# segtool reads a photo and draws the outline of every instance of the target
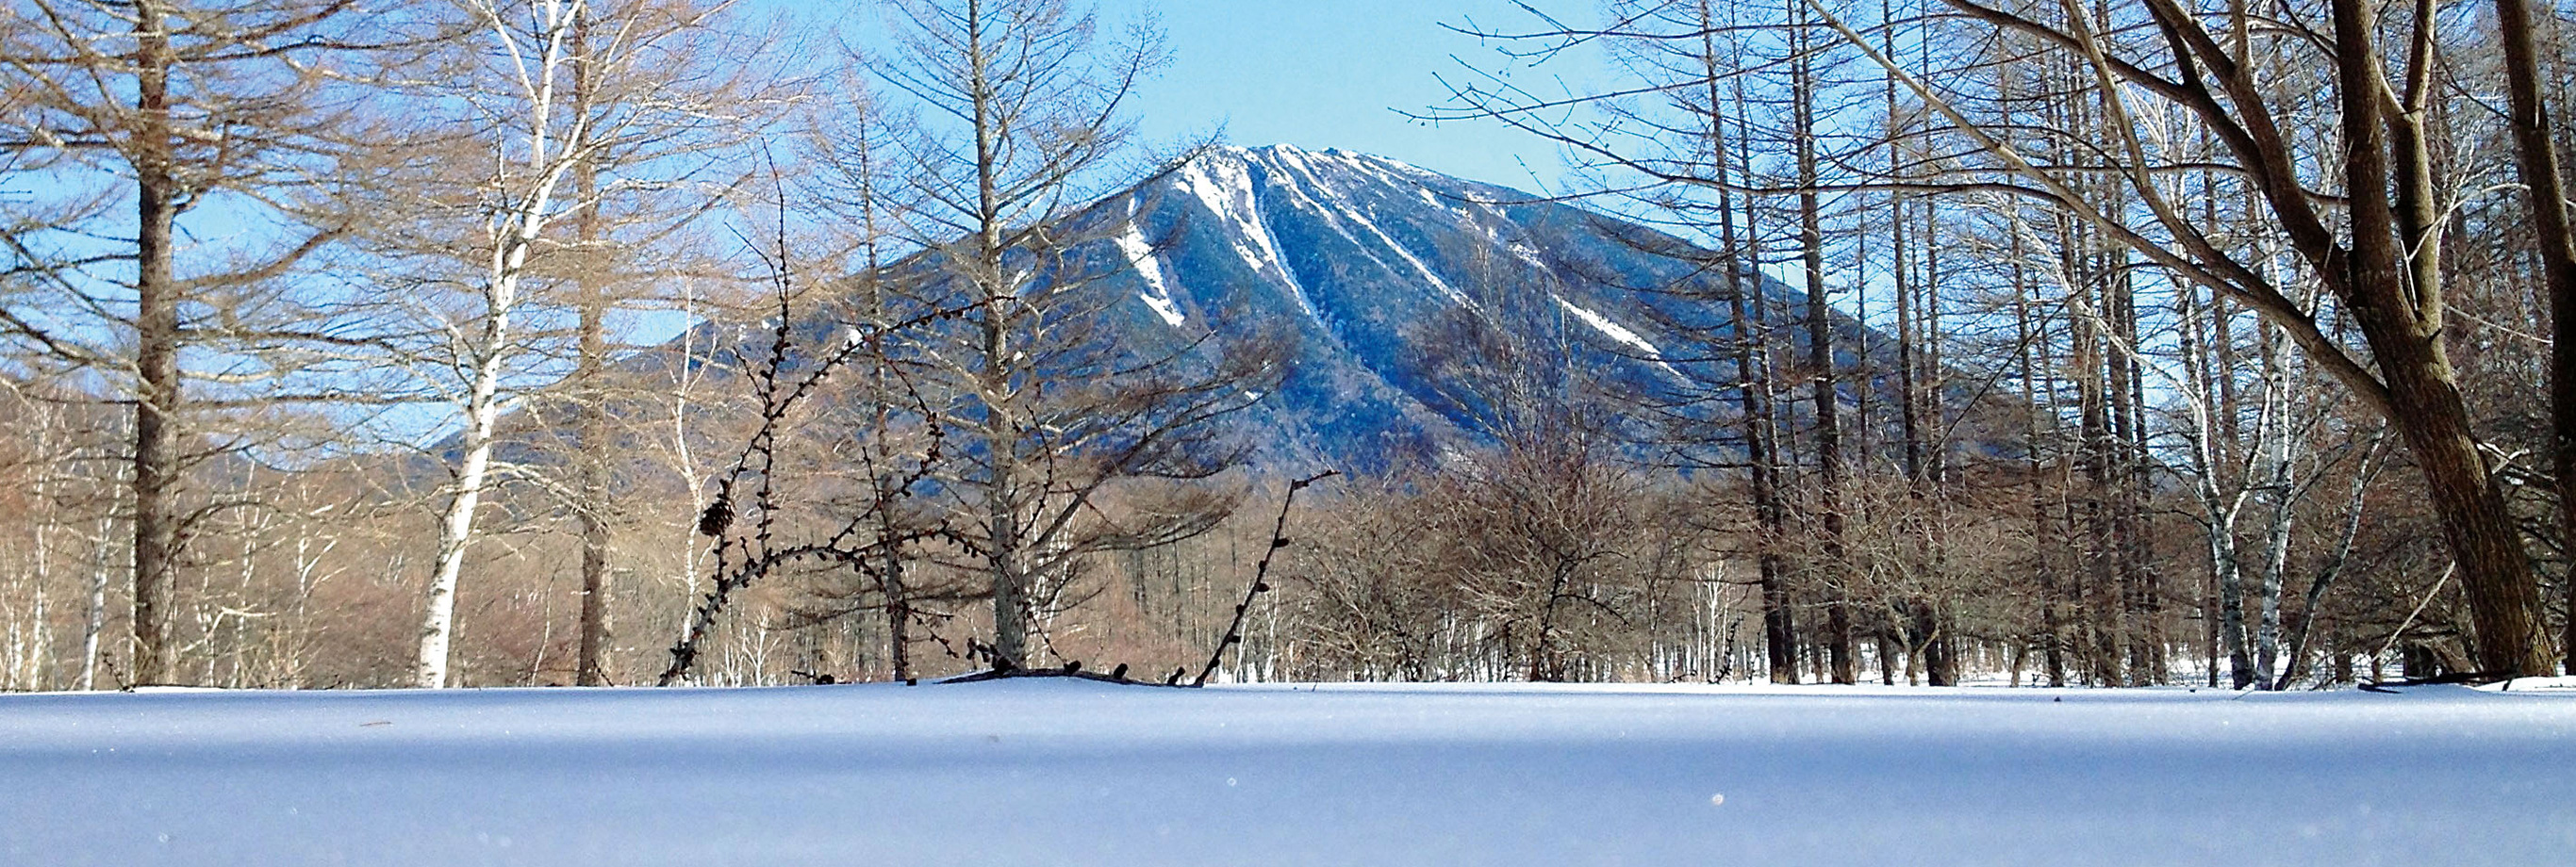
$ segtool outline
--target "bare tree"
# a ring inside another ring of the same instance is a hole
[[[2178,278],[2211,287],[2261,314],[2366,404],[2386,415],[2408,443],[2458,565],[2477,624],[2479,664],[2498,673],[2536,673],[2548,667],[2535,581],[2497,481],[2478,444],[2445,345],[2440,204],[2445,196],[2430,151],[2425,112],[2433,93],[2440,38],[2431,3],[2417,4],[2407,25],[2383,28],[2375,6],[2355,0],[2327,2],[2328,31],[2316,40],[2263,37],[2242,7],[2204,15],[2172,2],[2148,2],[2142,16],[2161,38],[2128,40],[2105,37],[2094,10],[2070,3],[2056,14],[2020,13],[1954,0],[1949,4],[1964,15],[2070,55],[2093,75],[2105,120],[2117,134],[2115,171],[2140,206],[2133,212],[2102,209],[2078,192],[2078,177],[2034,162],[1920,77],[1902,72],[1908,88],[1946,118],[1953,134],[1992,158],[1992,179],[1954,183],[2000,183],[2064,209]],[[2225,144],[2230,168],[2259,194],[2280,233],[2358,327],[2371,353],[2368,365],[2322,328],[2317,309],[2300,303],[2261,271],[2210,240],[2210,228],[2174,204],[2157,177],[2171,165],[2136,128],[2131,100],[2145,98],[2180,107]],[[2336,86],[2331,135],[2338,151],[2309,160],[2248,58],[2258,44],[2310,53]],[[1893,72],[1900,68],[1857,31],[1828,17],[1839,32]],[[2301,166],[2335,165],[2344,193],[2318,189],[2321,179]],[[2402,78],[2392,79],[2381,44],[2392,37],[2403,55]],[[2339,234],[2322,203],[2341,203]]]
[[[1885,42],[1849,21],[1823,0],[1797,0],[1847,50],[1879,66],[1933,120],[1914,133],[1926,150],[1956,156],[1838,185],[1947,194],[1998,193],[2024,197],[2100,237],[2122,262],[2104,310],[2111,338],[2128,339],[2133,282],[2150,276],[2202,286],[2265,318],[2314,364],[2396,428],[2419,470],[2475,615],[2479,666],[2497,673],[2535,673],[2550,666],[2536,582],[2497,475],[2482,449],[2447,341],[2444,203],[2451,195],[2430,126],[2447,43],[2436,3],[2412,3],[2401,20],[2381,21],[2378,6],[2354,0],[2297,4],[2274,17],[2239,4],[2208,7],[2158,0],[2131,7],[2075,2],[1989,5],[1958,0],[1916,10],[1931,26],[1914,37],[1924,51],[2008,36],[2031,47],[2012,63],[2057,62],[2075,73],[2066,123],[2040,128],[2014,124],[1997,111],[1995,70],[2010,68],[1978,50],[1954,50],[1938,69],[1892,55]],[[1550,121],[1569,103],[1503,87],[1461,88],[1462,113],[1496,119],[1552,138],[1589,158],[1670,183],[1718,185],[1717,179],[1627,148],[1625,140]],[[2242,224],[2184,206],[2177,178],[2209,177],[2207,194],[2253,202],[2265,230],[2283,237],[2298,266],[2286,276],[2247,258],[2219,235]],[[2106,446],[2133,451],[2139,395],[2134,370],[2105,378],[2099,425]],[[2151,604],[2150,574],[2137,572],[2135,554],[2122,554],[2102,577],[2131,599]],[[2134,460],[2104,452],[2098,482],[2135,496]],[[2101,524],[2118,550],[2131,551],[2138,536],[2116,509]],[[1524,38],[1554,42],[1628,31],[1551,28]],[[2315,280],[2328,300],[2305,304],[2284,280]],[[2182,136],[2158,134],[2167,118],[2189,125]],[[2217,144],[2213,155],[2190,150],[2198,134]],[[2280,87],[2284,71],[2317,87]],[[2132,635],[2132,658],[2154,642]],[[2358,334],[2357,346],[2338,331],[2342,321]]]
[[[135,409],[131,433],[133,680],[149,684],[172,680],[173,589],[190,511],[180,505],[189,466],[214,454],[191,435],[204,410],[240,401],[325,400],[336,388],[292,386],[302,365],[274,353],[253,364],[244,356],[296,342],[337,339],[311,315],[311,297],[270,291],[346,231],[352,217],[330,188],[357,175],[373,133],[363,128],[341,73],[368,65],[357,49],[405,38],[397,18],[347,0],[233,2],[29,0],[0,11],[0,89],[15,95],[0,142],[18,171],[45,171],[52,180],[32,211],[14,215],[7,238],[18,278],[43,289],[31,308],[12,306],[5,325],[15,335],[102,378]],[[192,243],[184,225],[192,215],[278,228],[249,243]]]
[[[388,278],[459,290],[459,303],[431,310],[438,342],[412,350],[457,412],[452,483],[444,491],[415,679],[422,688],[447,684],[457,588],[476,529],[476,513],[498,472],[555,487],[533,466],[495,463],[501,418],[547,377],[563,353],[571,354],[575,439],[584,453],[607,450],[603,386],[608,283],[619,273],[605,247],[669,237],[733,184],[709,174],[714,154],[757,130],[782,94],[748,84],[750,73],[711,73],[724,46],[730,3],[462,0],[455,10],[472,28],[437,67],[409,84],[423,113],[466,131],[446,141],[445,157],[395,196],[414,223],[386,233],[378,249],[388,258]],[[605,635],[604,468],[590,457],[575,457],[571,498],[584,540],[583,644],[576,665],[584,682],[598,682]],[[637,204],[641,196],[675,189],[698,192],[695,202]],[[572,308],[569,348],[555,311]]]
[[[1057,608],[1083,559],[1094,552],[1164,544],[1208,530],[1233,504],[1194,485],[1233,464],[1234,455],[1213,440],[1212,420],[1247,407],[1276,371],[1276,353],[1203,330],[1164,346],[1120,346],[1109,330],[1125,297],[1102,286],[1103,279],[1134,267],[1097,244],[1122,232],[1128,215],[1077,211],[1131,136],[1123,111],[1136,85],[1162,61],[1155,32],[1139,28],[1121,42],[1106,43],[1090,10],[1068,0],[903,0],[893,4],[898,48],[873,68],[885,83],[924,114],[923,135],[895,144],[924,253],[903,274],[908,292],[929,307],[965,310],[962,320],[926,334],[910,348],[932,367],[947,427],[963,439],[946,486],[972,521],[970,567],[990,577],[997,663],[1026,664],[1041,614]],[[1101,520],[1096,501],[1113,488],[1168,494],[1169,502],[1131,523]]]
[[[2540,255],[2554,330],[2550,368],[2552,437],[2549,443],[2558,502],[2561,537],[2576,544],[2576,228],[2572,228],[2559,153],[2540,79],[2541,70],[2530,5],[2526,0],[2495,0],[2499,37],[2504,53],[2511,124],[2517,155],[2517,170],[2529,200],[2537,249]],[[2576,674],[2576,580],[2567,580],[2564,633],[2561,644],[2567,671]]]

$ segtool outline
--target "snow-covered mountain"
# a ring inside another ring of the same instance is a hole
[[[1652,229],[1507,188],[1450,177],[1384,158],[1336,150],[1317,152],[1281,146],[1212,149],[1094,207],[1107,242],[1133,266],[1111,278],[1133,295],[1124,322],[1141,342],[1223,330],[1286,329],[1299,338],[1293,367],[1276,395],[1249,422],[1269,459],[1298,459],[1365,468],[1484,436],[1488,408],[1460,381],[1462,334],[1500,334],[1534,350],[1536,365],[1585,371],[1585,378],[1644,405],[1734,381],[1734,368],[1713,345],[1734,327],[1723,303],[1705,297],[1723,279],[1712,254]],[[1760,280],[1761,292],[1777,310],[1804,312],[1804,295],[1775,280]],[[1865,336],[1857,322],[1838,322],[1838,351],[1848,361]],[[1778,328],[1776,338],[1794,342],[1803,328]]]

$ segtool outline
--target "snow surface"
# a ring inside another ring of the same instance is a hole
[[[1182,167],[1178,175],[1178,186],[1197,198],[1213,214],[1221,219],[1235,235],[1234,251],[1255,274],[1273,272],[1284,279],[1307,314],[1313,315],[1314,309],[1280,251],[1277,240],[1261,216],[1258,193],[1245,162],[1235,159],[1217,160],[1199,158]],[[1244,238],[1259,246],[1258,251],[1244,243]]]
[[[943,686],[401,692],[67,694],[0,696],[0,864],[35,865],[1461,864],[2058,865],[2565,865],[2576,850],[2576,693],[2427,687],[2389,695],[2080,690],[1410,685],[1177,689],[1027,681]]]

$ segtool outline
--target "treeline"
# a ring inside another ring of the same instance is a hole
[[[1227,425],[1284,374],[1280,339],[1192,324],[1149,346],[1115,327],[1129,226],[1084,204],[1190,152],[1134,142],[1126,103],[1161,62],[1159,39],[1058,0],[891,0],[846,12],[865,53],[714,0],[459,0],[381,8],[337,0],[11,0],[0,42],[2,256],[0,689],[70,689],[161,683],[282,687],[794,682],[938,676],[992,665],[1129,664],[1138,678],[1196,671],[1215,652],[1230,679],[1802,680],[2288,687],[2441,672],[2546,673],[2567,650],[2569,456],[2557,304],[2576,289],[2555,153],[2572,143],[2570,9],[2498,4],[2112,4],[1621,0],[1482,34],[1502,52],[1426,117],[1501,125],[1559,143],[1577,166],[1575,196],[1693,242],[1636,241],[1702,266],[1689,281],[1617,287],[1655,300],[1675,388],[1615,388],[1543,342],[1583,338],[1511,316],[1555,280],[1616,278],[1500,267],[1446,277],[1484,298],[1423,337],[1481,440],[1375,477],[1327,480],[1295,501],[1273,572],[1252,586],[1293,467],[1260,473]],[[1597,93],[1510,88],[1509,68],[1602,62]]]
[[[23,505],[7,523],[7,688],[717,682],[912,674],[915,654],[944,671],[1051,654],[1054,619],[1088,599],[1095,560],[1199,537],[1223,522],[1242,492],[1208,480],[1239,464],[1215,422],[1250,405],[1279,374],[1276,340],[1204,333],[1149,348],[1119,343],[1103,327],[1118,296],[1090,287],[1113,270],[1083,245],[1124,229],[1079,210],[1161,160],[1132,140],[1124,103],[1163,62],[1158,35],[1062,2],[887,2],[794,22],[725,0],[483,0],[387,5],[328,0],[104,3],[32,0],[7,6],[0,98],[7,110],[6,470]]]
[[[1594,94],[1523,91],[1496,75],[1462,80],[1432,118],[1493,120],[1554,141],[1593,173],[1594,189],[1806,290],[1806,309],[1739,309],[1745,337],[1713,330],[1704,353],[1741,353],[1742,382],[1711,382],[1706,401],[1741,401],[1740,429],[1698,466],[1742,464],[1772,677],[1786,680],[1815,657],[1823,677],[1849,682],[1873,640],[1916,657],[1933,683],[1958,678],[1963,647],[2053,682],[2161,683],[2188,669],[2243,688],[2373,676],[2402,655],[2410,672],[2550,673],[2567,647],[2566,519],[2568,400],[2547,397],[2571,379],[2551,309],[2572,296],[2556,152],[2566,146],[2567,9],[2498,4],[2089,4],[1614,2],[1597,28],[1543,20],[1485,31],[1515,63],[1545,66],[1597,51],[1619,70]],[[1891,352],[1839,357],[1777,334],[1826,331],[1824,298],[1892,333]],[[1993,413],[1982,402],[1999,396],[2035,412]]]

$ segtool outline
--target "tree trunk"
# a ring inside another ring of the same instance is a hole
[[[2495,476],[2481,454],[2442,339],[2442,288],[2433,262],[2439,246],[2400,237],[2401,229],[2430,229],[2420,213],[2439,201],[2424,157],[2422,117],[2389,105],[2373,5],[2362,0],[2335,0],[2333,11],[2347,182],[2350,186],[2352,250],[2342,261],[2325,263],[2329,279],[2341,278],[2343,299],[2372,349],[2388,391],[2389,413],[2425,477],[2428,499],[2439,517],[2471,610],[2478,666],[2491,674],[2537,675],[2551,669],[2540,619],[2537,582]],[[2374,193],[2394,188],[2398,203]]]
[[[2538,59],[2528,0],[2496,0],[2499,31],[2504,50],[2511,118],[2518,151],[2517,167],[2531,203],[2536,246],[2542,261],[2552,323],[2553,345],[2549,368],[2552,428],[2551,455],[2559,507],[2558,519],[2563,544],[2576,545],[2576,231],[2571,229],[2562,171],[2546,102],[2540,91]],[[2566,672],[2576,675],[2576,568],[2565,579],[2566,617],[2561,644]]]
[[[1781,442],[1771,343],[1771,306],[1761,290],[1762,233],[1756,208],[1744,207],[1741,234],[1737,234],[1733,194],[1721,192],[1721,227],[1731,261],[1726,264],[1738,338],[1739,378],[1744,379],[1748,449],[1759,451],[1749,455],[1758,523],[1765,541],[1757,560],[1768,680],[1775,683],[1798,683],[1795,615],[1786,583],[1788,568],[1777,547],[1787,532],[1787,510],[1782,492],[1781,469],[1789,451]],[[1722,176],[1749,174],[1751,159],[1747,147],[1726,145],[1718,111],[1712,110],[1714,151]],[[1740,118],[1747,103],[1742,76],[1733,76],[1733,103]],[[1711,65],[1712,107],[1716,104],[1713,44],[1704,44]],[[1752,275],[1752,289],[1745,288],[1745,275]]]
[[[83,639],[83,655],[78,689],[85,691],[95,689],[100,652],[101,636],[104,630],[107,604],[107,592],[112,570],[109,539],[112,529],[111,519],[100,518],[97,533],[88,541],[96,547],[92,559],[92,568]]]
[[[981,436],[991,468],[983,498],[989,576],[995,631],[994,651],[1013,665],[1028,663],[1027,641],[1030,617],[1028,558],[1018,515],[1020,434],[1013,404],[1016,386],[1011,325],[1017,300],[1009,290],[998,176],[1003,169],[997,112],[998,84],[991,79],[985,21],[980,2],[969,2],[964,20],[977,180],[977,242],[974,280],[981,289]]]
[[[2254,642],[2254,680],[2257,687],[2270,690],[2275,682],[2282,630],[2282,599],[2295,520],[2296,503],[2290,360],[2287,338],[2273,335],[2274,328],[2262,328],[2266,420],[2263,427],[2260,465],[2265,475],[2264,489],[2270,508],[2264,527],[2264,545],[2259,580],[2258,611]]]
[[[581,546],[579,614],[575,683],[581,686],[608,686],[605,658],[612,635],[608,610],[610,529],[609,456],[615,452],[604,374],[609,351],[604,332],[608,308],[603,271],[601,202],[597,202],[598,168],[595,159],[584,158],[573,167],[572,179],[576,202],[587,202],[575,224],[575,247],[585,257],[577,275],[578,309],[576,365],[571,384],[578,414],[573,460],[577,473],[574,504]],[[597,87],[591,44],[591,15],[576,15],[569,40],[576,49],[572,61],[572,107],[587,111]]]
[[[2053,408],[2043,408],[2035,379],[2046,366],[2034,360],[2045,337],[2042,322],[2034,316],[2029,276],[2026,271],[2021,212],[2017,206],[2010,212],[2010,247],[2016,335],[2019,344],[2015,359],[2021,405],[2027,409],[2023,434],[2025,441],[2024,471],[2028,477],[2033,556],[2039,583],[2042,657],[2049,687],[2065,686],[2060,581],[2055,562],[2050,555],[2050,518],[2040,445],[2043,439],[2042,416],[2054,418]]]
[[[1839,387],[1827,291],[1824,283],[1820,196],[1817,191],[1819,167],[1815,134],[1814,77],[1806,51],[1801,50],[1793,69],[1794,147],[1799,178],[1800,238],[1806,276],[1809,365],[1814,368],[1815,436],[1820,505],[1824,532],[1823,563],[1817,564],[1828,576],[1829,589],[1827,635],[1832,680],[1839,684],[1855,683],[1854,638],[1845,584],[1848,577],[1841,484],[1842,475],[1839,420]]]
[[[174,666],[168,631],[176,574],[178,520],[172,500],[179,481],[176,423],[184,397],[177,362],[180,323],[173,265],[174,228],[182,192],[173,174],[167,80],[174,60],[165,28],[167,13],[157,0],[142,0],[136,4],[137,137],[142,147],[132,160],[137,174],[137,275],[136,354],[138,385],[132,459],[133,521],[133,684],[170,683]]]
[[[461,438],[463,456],[441,521],[434,572],[429,590],[414,680],[415,687],[438,689],[447,684],[456,595],[462,564],[474,534],[475,515],[486,485],[497,419],[500,413],[499,379],[510,336],[509,314],[516,304],[519,265],[523,262],[527,241],[513,236],[499,256],[506,265],[487,289],[484,323],[473,350],[476,356],[465,413],[465,429]]]

